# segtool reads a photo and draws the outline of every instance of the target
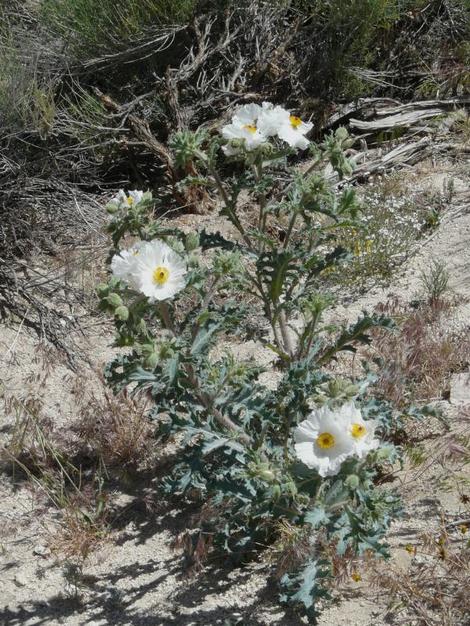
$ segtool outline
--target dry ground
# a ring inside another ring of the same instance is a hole
[[[141,479],[138,484],[116,485],[111,537],[94,551],[79,572],[56,551],[57,513],[44,496],[17,474],[12,474],[7,459],[0,480],[0,625],[5,626],[103,626],[107,625],[138,626],[228,625],[242,624],[248,626],[271,624],[290,626],[303,623],[297,617],[280,609],[261,563],[236,571],[209,567],[194,579],[185,577],[184,559],[180,551],[171,547],[173,539],[188,523],[191,512],[170,509],[155,495],[151,476]],[[75,375],[57,355],[46,354],[24,327],[0,325],[0,375],[4,397],[39,398],[42,404],[41,413],[52,421],[55,430],[66,436],[77,417],[77,398],[90,386],[100,386],[96,373],[113,354],[111,329],[97,317],[92,317],[89,329],[77,339],[89,361],[81,365],[83,388],[77,388]],[[353,318],[365,307],[370,309],[390,292],[410,299],[419,287],[419,270],[428,267],[431,259],[442,259],[449,269],[451,286],[458,301],[451,322],[463,328],[470,323],[470,202],[467,179],[458,179],[456,183],[454,196],[437,231],[427,240],[420,242],[419,248],[386,289],[377,289],[334,311],[336,319]],[[394,524],[389,538],[392,546],[392,564],[407,568],[413,558],[406,546],[416,543],[421,533],[438,527],[442,515],[447,520],[459,519],[466,511],[458,492],[436,489],[441,468],[437,463],[417,469],[408,464],[396,474],[395,481],[405,500],[405,511],[402,519]],[[387,609],[387,602],[381,589],[372,586],[371,576],[364,574],[362,582],[345,584],[338,602],[325,610],[320,621],[320,626],[379,626],[399,623]],[[452,165],[427,166],[418,171],[421,185],[441,189],[445,179],[453,175]],[[2,443],[8,443],[15,427],[11,411],[0,415],[0,435]],[[457,411],[452,393],[449,401],[441,403],[451,418]],[[215,217],[198,217],[206,225],[221,226]],[[464,401],[470,402],[469,388],[460,391]],[[150,511],[143,505],[151,499]]]

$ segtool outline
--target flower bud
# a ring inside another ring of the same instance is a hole
[[[119,208],[116,204],[112,203],[111,203],[107,205],[106,206],[105,208],[108,214],[113,215],[117,212]]]
[[[126,306],[122,305],[118,306],[115,310],[115,317],[120,320],[123,321],[127,321],[129,317],[129,310]]]
[[[377,460],[386,460],[390,458],[392,454],[392,448],[389,446],[382,446],[376,450],[376,456]]]
[[[108,293],[109,292],[109,288],[108,284],[104,283],[101,283],[97,285],[96,290],[97,295],[101,298],[105,297]]]
[[[346,128],[341,126],[335,131],[335,137],[338,141],[342,142],[349,138],[349,134]]]
[[[109,305],[116,308],[122,306],[123,302],[121,297],[116,293],[111,293],[107,296],[107,300],[109,304]]]
[[[274,484],[272,488],[273,499],[278,500],[281,496],[281,488],[279,484]]]
[[[148,366],[150,369],[154,369],[157,365],[159,361],[159,357],[158,353],[154,352],[147,357],[146,362]]]
[[[194,232],[186,235],[185,242],[185,247],[187,252],[191,252],[198,248],[200,244],[200,238],[198,233]]]
[[[346,478],[345,483],[349,488],[353,489],[357,489],[359,485],[360,481],[358,476],[354,474],[352,474]]]

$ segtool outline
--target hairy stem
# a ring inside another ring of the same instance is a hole
[[[292,357],[294,354],[294,348],[288,327],[287,318],[284,310],[281,310],[279,314],[279,324],[284,343],[284,347],[287,354]]]
[[[210,395],[203,392],[200,388],[199,382],[192,366],[189,362],[183,365],[185,371],[198,399],[203,405],[213,416],[220,425],[234,433],[237,439],[247,445],[251,445],[251,439],[243,430],[243,429],[213,406],[213,400]],[[166,302],[160,302],[159,308],[165,328],[169,330],[175,334],[175,327]]]

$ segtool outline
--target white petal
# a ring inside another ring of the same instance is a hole
[[[250,103],[242,106],[237,109],[234,114],[233,119],[239,121],[241,124],[256,125],[256,122],[262,110],[262,109],[258,104],[254,103]]]
[[[128,196],[133,200],[133,204],[138,204],[142,199],[143,195],[143,191],[135,190],[133,191],[129,191]]]
[[[283,140],[290,146],[294,148],[305,149],[309,146],[310,142],[297,130],[290,124],[285,124],[280,128],[278,132],[278,136]]]
[[[264,108],[258,120],[258,127],[261,133],[267,136],[274,136],[278,134],[280,128],[289,123],[290,115],[288,111],[279,106],[272,108]]]
[[[318,428],[309,420],[303,420],[297,427],[294,431],[294,438],[295,442],[299,443],[304,442],[313,442],[318,435]]]

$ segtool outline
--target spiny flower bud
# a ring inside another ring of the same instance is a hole
[[[360,481],[358,476],[354,474],[352,474],[346,478],[345,482],[348,487],[352,489],[356,489],[359,485]]]
[[[187,252],[191,252],[195,250],[199,247],[200,243],[200,238],[198,233],[194,232],[186,235],[185,242],[185,247]]]
[[[116,293],[111,293],[107,296],[107,300],[110,305],[111,306],[116,308],[121,306],[123,303],[122,298]]]
[[[115,317],[120,320],[123,321],[127,321],[129,317],[129,310],[126,306],[122,305],[118,306],[115,310]]]

